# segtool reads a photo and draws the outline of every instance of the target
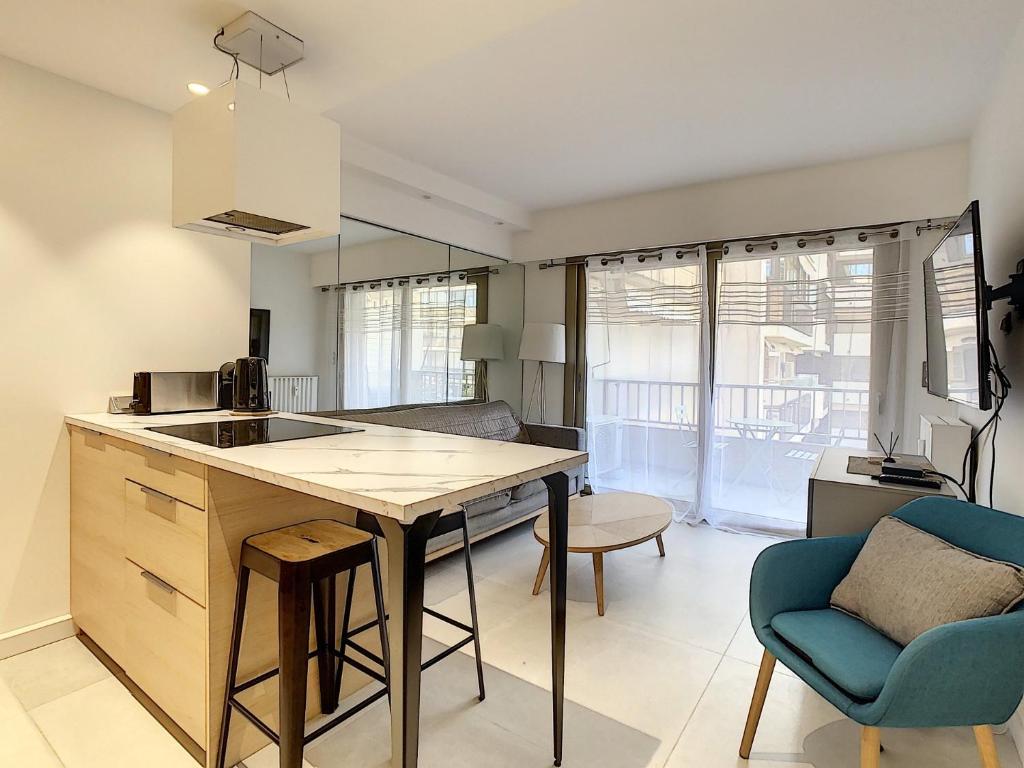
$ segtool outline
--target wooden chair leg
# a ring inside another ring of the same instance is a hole
[[[543,551],[541,561],[535,581],[533,592],[532,594],[536,596],[540,593],[549,565],[550,559],[550,549],[546,546]]]
[[[861,768],[879,768],[880,760],[880,731],[878,727],[863,726],[861,733],[861,759],[860,764]]]
[[[993,732],[991,726],[985,725],[973,727],[973,729],[981,758],[982,768],[1000,768],[1000,763],[994,738]]]
[[[593,553],[593,561],[595,576],[595,583],[598,611],[599,616],[605,616],[605,601],[604,580],[603,553]]]
[[[769,651],[765,650],[762,659],[743,735],[739,752],[741,758],[748,759],[750,754],[772,676],[777,659]]]

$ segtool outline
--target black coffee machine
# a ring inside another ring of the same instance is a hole
[[[232,362],[225,363],[219,370],[220,379],[219,404],[221,408],[238,412],[256,414],[269,412],[271,407],[266,359],[259,357],[244,357]]]

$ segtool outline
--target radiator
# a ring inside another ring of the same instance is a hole
[[[269,388],[271,395],[271,407],[278,411],[297,413],[317,410],[318,390],[318,376],[269,376]]]

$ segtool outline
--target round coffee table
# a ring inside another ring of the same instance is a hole
[[[611,492],[573,498],[569,502],[568,552],[592,554],[599,616],[605,614],[603,558],[605,553],[638,545],[655,538],[662,558],[666,555],[662,535],[672,521],[673,507],[663,499],[649,495],[627,492]],[[533,591],[534,596],[539,593],[549,566],[550,558],[548,513],[544,512],[535,522],[534,535],[544,548]]]

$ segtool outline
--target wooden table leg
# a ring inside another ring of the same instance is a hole
[[[595,552],[593,555],[593,561],[598,612],[599,616],[605,616],[604,576],[603,559],[603,553]]]
[[[540,593],[549,565],[550,559],[550,551],[548,547],[545,547],[543,551],[540,564],[536,578],[532,594],[535,596]]]
[[[660,555],[663,559],[666,555],[665,547],[662,534],[657,534],[656,540]]]
[[[561,767],[563,748],[565,655],[567,557],[568,549],[568,476],[563,471],[542,478],[548,488],[550,571],[551,610],[552,620],[552,685],[553,707],[554,764]]]
[[[418,760],[421,664],[423,624],[424,576],[426,546],[430,534],[440,516],[440,511],[419,517],[411,524],[404,524],[392,518],[377,516],[388,546],[390,624],[389,629],[392,756],[391,768],[416,768]]]

